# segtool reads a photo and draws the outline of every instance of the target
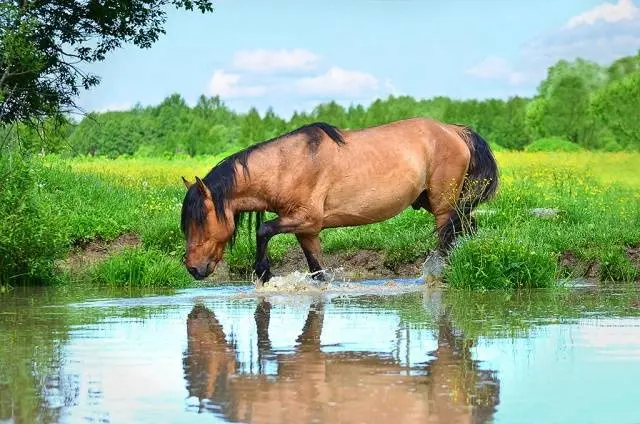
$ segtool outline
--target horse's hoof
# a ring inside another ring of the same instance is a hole
[[[312,274],[311,278],[316,281],[322,282],[326,282],[330,279],[328,274],[326,270],[320,270],[313,273]]]
[[[432,286],[436,285],[442,282],[443,273],[445,266],[445,261],[441,254],[437,251],[430,254],[425,261],[422,266],[422,277],[426,285]]]
[[[255,280],[255,284],[256,288],[260,288],[264,287],[264,284],[268,282],[272,277],[272,273],[268,270],[267,270],[261,274],[263,275],[259,277]]]

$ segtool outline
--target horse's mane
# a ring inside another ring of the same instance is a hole
[[[212,195],[217,218],[221,223],[226,223],[227,219],[225,212],[226,206],[236,187],[237,178],[235,166],[237,162],[242,166],[243,173],[247,178],[251,175],[248,166],[248,158],[255,151],[262,148],[271,143],[295,135],[302,135],[306,136],[308,146],[312,154],[316,151],[323,138],[323,134],[329,136],[336,144],[341,145],[346,143],[338,128],[323,122],[315,122],[300,127],[290,132],[250,146],[227,157],[214,166],[202,180]],[[199,227],[203,226],[205,221],[204,198],[194,183],[187,191],[182,207],[181,230],[185,235],[192,223]],[[237,232],[245,215],[249,215],[249,226],[255,215],[255,225],[257,229],[263,221],[264,212],[238,212],[234,217],[236,225],[230,241],[230,248],[234,244]]]

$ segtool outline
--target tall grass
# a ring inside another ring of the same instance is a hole
[[[637,171],[640,153],[532,153],[496,152],[501,174],[501,184],[497,197],[477,210],[479,232],[473,237],[462,239],[452,253],[446,276],[451,285],[468,288],[547,287],[560,278],[571,277],[570,271],[558,265],[559,257],[569,249],[581,262],[599,260],[602,278],[608,280],[630,280],[639,274],[624,253],[625,247],[640,244],[640,175]],[[74,246],[97,238],[108,241],[127,231],[141,235],[142,245],[128,249],[86,273],[93,282],[102,284],[185,285],[187,275],[179,262],[185,247],[179,228],[179,215],[185,189],[179,177],[203,176],[222,157],[170,160],[143,158],[111,159],[97,158],[76,158],[68,161],[51,155],[32,169],[30,178],[35,191],[29,199],[31,212],[13,226],[25,235],[3,246],[10,251],[22,252],[25,261],[41,264],[30,269],[31,274],[49,282],[52,260],[61,258]],[[422,258],[435,246],[434,218],[426,212],[409,209],[391,220],[366,226],[325,230],[321,234],[323,251],[335,253],[367,249],[381,251],[389,267]],[[251,271],[255,252],[255,235],[242,230],[234,251],[227,251],[225,259],[231,269],[243,272]],[[279,260],[289,249],[298,248],[293,235],[278,235],[269,244],[272,259]],[[531,208],[556,208],[557,216],[543,218],[531,215]],[[32,250],[20,245],[36,234],[43,234],[42,243],[34,242]],[[28,222],[43,224],[32,230]],[[14,266],[8,274],[18,272]]]

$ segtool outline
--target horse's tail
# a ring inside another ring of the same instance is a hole
[[[450,247],[457,233],[465,230],[472,232],[476,232],[476,223],[471,213],[478,205],[491,199],[497,191],[499,184],[499,174],[496,160],[487,142],[478,134],[470,128],[465,126],[458,126],[459,133],[467,145],[471,153],[470,162],[462,186],[459,198],[450,215],[450,220],[441,228],[437,230],[443,243],[441,247],[446,250]]]
[[[499,184],[499,174],[497,164],[494,156],[487,142],[478,134],[468,127],[464,127],[464,138],[469,148],[471,155],[470,161],[465,180],[464,180],[460,197],[460,202],[464,204],[471,211],[481,203],[485,202],[491,199],[497,191]]]

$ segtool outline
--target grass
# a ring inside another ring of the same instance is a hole
[[[88,278],[97,283],[112,286],[141,287],[165,286],[169,285],[175,287],[190,285],[190,279],[184,270],[180,262],[154,249],[143,249],[134,247],[122,250],[89,270]]]
[[[568,270],[557,264],[562,253],[570,250],[582,262],[599,260],[602,278],[606,280],[629,280],[637,277],[638,271],[625,255],[624,248],[640,244],[640,174],[636,171],[640,158],[639,153],[547,152],[501,152],[496,152],[501,174],[501,184],[498,196],[477,210],[479,233],[474,237],[462,239],[452,254],[446,276],[453,286],[474,289],[533,287],[548,287],[559,279],[572,276]],[[203,157],[168,160],[156,158],[86,158],[64,159],[52,156],[44,159],[45,165],[39,175],[38,209],[56,233],[57,247],[61,257],[74,245],[99,238],[108,242],[126,231],[140,235],[142,244],[123,251],[82,274],[92,282],[105,285],[184,286],[190,281],[180,262],[184,249],[182,235],[179,230],[179,214],[185,190],[180,177],[203,176],[221,157]],[[435,246],[432,216],[426,212],[409,209],[389,221],[361,227],[325,230],[321,234],[323,251],[328,253],[353,252],[362,249],[377,250],[383,253],[386,265],[391,267],[423,257]],[[254,235],[241,232],[236,248],[226,253],[225,259],[231,269],[238,271],[250,270],[254,256]],[[276,261],[297,244],[293,235],[279,235],[270,242],[270,256]],[[549,219],[531,216],[530,208],[558,208],[558,215]]]

